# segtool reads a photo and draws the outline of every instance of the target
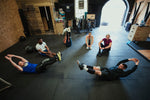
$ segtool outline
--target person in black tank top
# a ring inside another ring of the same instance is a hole
[[[86,49],[92,49],[92,45],[94,40],[94,38],[91,34],[91,31],[86,37]]]

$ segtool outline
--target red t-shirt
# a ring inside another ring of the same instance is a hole
[[[104,46],[108,46],[110,42],[111,44],[112,40],[110,39],[107,40],[106,38],[103,38],[104,44]]]

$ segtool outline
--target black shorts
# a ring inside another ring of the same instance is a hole
[[[109,69],[104,67],[100,67],[102,74],[100,77],[99,75],[100,79],[105,80],[110,80],[111,78],[109,77],[111,77]]]
[[[88,45],[91,45],[91,40],[89,38]]]
[[[106,76],[110,75],[110,73],[108,69],[109,68],[101,67],[100,67],[102,74],[101,76]]]

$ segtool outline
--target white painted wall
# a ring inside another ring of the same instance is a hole
[[[79,1],[81,0],[75,0],[75,17],[78,18],[82,18],[82,17],[85,13],[86,12],[88,11],[88,0],[84,0],[84,9],[79,9]]]

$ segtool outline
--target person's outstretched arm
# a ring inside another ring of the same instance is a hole
[[[10,56],[5,56],[6,59],[10,61],[12,65],[20,71],[23,71],[23,68],[18,65],[14,62],[13,62],[11,58],[13,57]]]
[[[13,58],[11,57],[15,57],[22,60],[23,62],[27,62],[29,61],[24,58],[23,57],[11,54],[7,54],[7,56]]]
[[[139,60],[135,58],[130,59],[128,60],[131,61],[135,62],[134,68],[133,66],[130,70],[128,70],[126,71],[119,76],[121,77],[125,77],[132,73],[136,70],[139,63]]]
[[[115,65],[117,66],[121,64],[121,63],[125,63],[129,61],[130,59],[131,58],[122,60]]]

